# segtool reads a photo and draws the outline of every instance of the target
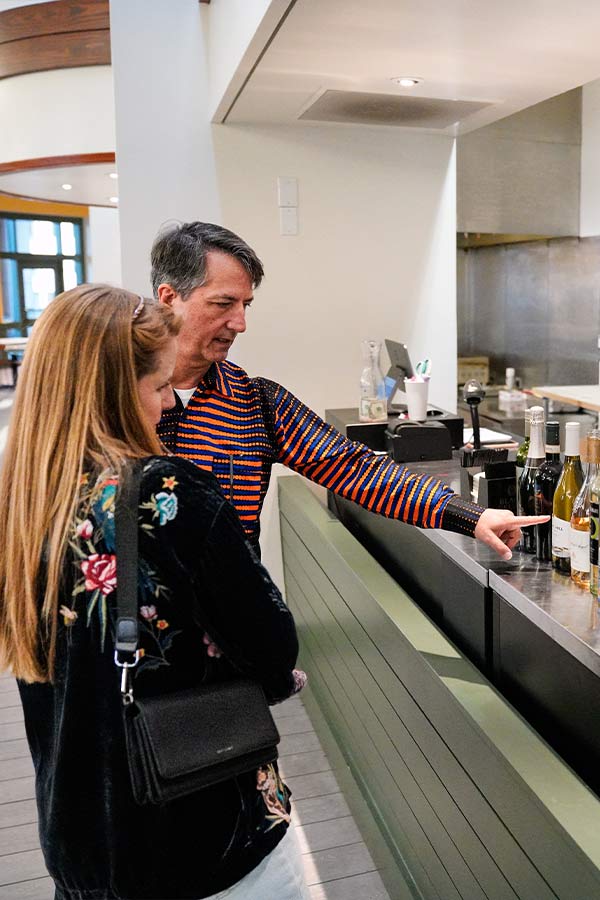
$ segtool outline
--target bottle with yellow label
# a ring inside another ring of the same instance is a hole
[[[553,567],[558,571],[569,576],[571,569],[570,536],[570,525],[574,503],[581,489],[584,480],[580,457],[580,424],[576,422],[567,422],[565,428],[565,456],[561,474],[555,489],[552,508],[551,545],[551,552]]]

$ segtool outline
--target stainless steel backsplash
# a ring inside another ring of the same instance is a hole
[[[524,385],[597,383],[599,352],[597,344],[600,327],[600,237],[562,238],[458,251],[457,278],[458,356],[490,356],[491,376],[496,383],[503,383],[505,367],[513,366]]]

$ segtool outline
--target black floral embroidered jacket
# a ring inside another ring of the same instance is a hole
[[[105,473],[83,486],[64,575],[55,679],[53,684],[20,684],[27,734],[35,766],[41,841],[47,867],[57,886],[56,900],[203,898],[231,886],[255,867],[282,838],[289,823],[289,793],[273,765],[161,807],[137,807],[131,794],[121,719],[119,673],[113,662],[116,583],[114,508],[118,480]],[[235,512],[225,500],[214,477],[187,461],[174,457],[156,457],[145,460],[139,511],[140,545],[139,612],[144,655],[135,673],[134,689],[141,696],[190,686],[204,679],[228,678],[236,669],[259,681],[273,703],[293,693],[297,641],[293,620],[276,587],[251,550]],[[203,640],[206,631],[225,654],[220,660],[208,658]]]

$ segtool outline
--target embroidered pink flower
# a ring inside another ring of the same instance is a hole
[[[116,559],[115,555],[103,554],[91,554],[88,559],[81,562],[81,569],[85,577],[85,586],[86,590],[90,591],[99,589],[103,595],[108,595],[116,588]]]
[[[308,677],[306,673],[302,670],[297,669],[293,669],[292,673],[294,681],[294,686],[293,693],[295,694],[302,690],[307,683]]]
[[[157,611],[155,605],[145,606],[140,607],[140,613],[143,618],[148,621],[154,620],[157,616]]]
[[[90,520],[86,519],[77,526],[76,531],[77,535],[87,540],[91,538],[93,534],[93,526]]]

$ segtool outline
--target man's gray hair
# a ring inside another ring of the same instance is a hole
[[[214,224],[198,222],[170,224],[160,231],[153,244],[151,252],[151,277],[154,294],[157,295],[159,284],[167,283],[185,300],[198,287],[205,283],[207,272],[207,254],[211,251],[226,253],[237,259],[248,273],[254,288],[260,286],[264,273],[263,264],[249,245],[233,232]]]

